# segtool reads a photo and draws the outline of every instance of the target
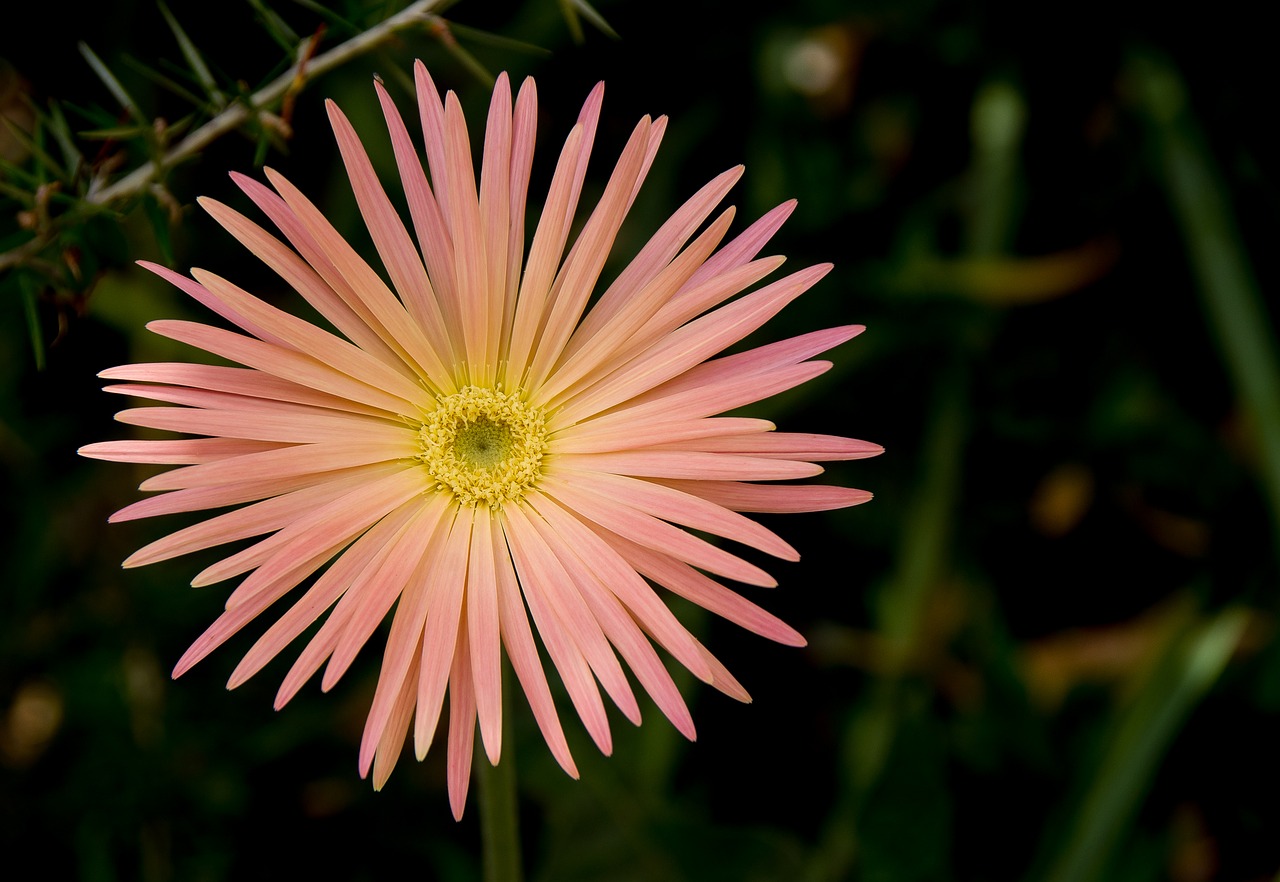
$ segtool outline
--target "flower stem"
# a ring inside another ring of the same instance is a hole
[[[520,882],[523,877],[518,821],[515,768],[511,716],[508,712],[503,714],[503,757],[497,766],[491,765],[482,750],[477,750],[475,759],[483,846],[483,877],[486,882]]]

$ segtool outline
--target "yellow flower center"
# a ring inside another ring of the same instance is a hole
[[[426,417],[419,431],[421,453],[417,457],[436,481],[438,489],[450,491],[461,505],[500,507],[505,503],[518,501],[538,479],[547,445],[547,434],[543,410],[529,404],[516,395],[489,388],[467,386],[456,393],[439,398],[436,409]]]

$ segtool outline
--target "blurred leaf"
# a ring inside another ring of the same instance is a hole
[[[1262,474],[1276,536],[1280,538],[1280,361],[1271,322],[1233,214],[1228,193],[1188,106],[1186,91],[1177,71],[1169,64],[1145,55],[1131,62],[1128,72],[1150,125],[1159,155],[1158,171],[1187,244],[1190,264],[1197,277],[1203,303],[1240,402],[1254,425]],[[1273,548],[1280,552],[1280,541],[1274,541]]]
[[[336,30],[345,35],[350,36],[361,32],[363,28],[348,19],[341,16],[321,3],[310,0],[292,0],[295,4],[307,9],[319,16],[331,25],[336,26]]]
[[[86,130],[82,130],[79,134],[82,138],[93,140],[117,140],[124,141],[147,135],[152,131],[151,125],[145,126],[125,126]]]
[[[63,156],[63,161],[67,168],[74,173],[84,165],[84,157],[75,145],[71,130],[59,103],[51,100],[48,105],[48,113],[47,117],[42,114],[42,118],[47,120],[47,127],[58,143]],[[36,107],[37,113],[41,112]]]
[[[25,207],[30,208],[34,203],[34,195],[30,190],[14,186],[0,179],[0,194],[6,195]]]
[[[874,792],[859,822],[860,857],[858,879],[868,882],[929,882],[947,877],[952,810],[946,789],[936,785],[946,774],[945,740],[938,723],[922,710],[907,717],[896,729],[888,755]]]
[[[163,0],[158,0],[157,4],[163,17],[173,33],[185,59],[196,79],[205,90],[208,99],[217,109],[225,104],[225,97],[219,89],[202,56]]]
[[[883,284],[906,293],[933,295],[942,292],[954,294],[988,305],[1002,307],[1044,302],[1069,294],[1097,281],[1111,269],[1119,255],[1116,242],[1101,238],[1076,248],[1038,257],[985,256],[949,259],[930,255],[909,259],[905,266],[883,280]]]
[[[577,43],[583,43],[585,38],[578,16],[584,18],[600,31],[611,38],[620,39],[619,35],[587,0],[560,0],[561,11],[573,39]]]
[[[1073,688],[1083,683],[1113,683],[1122,681],[1167,643],[1169,634],[1186,618],[1185,603],[1164,603],[1133,619],[1111,625],[1062,631],[1025,643],[1020,652],[1020,662],[1028,692],[1041,707],[1056,708]]]
[[[156,241],[161,253],[163,261],[166,266],[173,266],[175,262],[171,234],[170,211],[155,195],[148,193],[143,200],[143,206],[154,233]]]
[[[77,45],[82,55],[119,104],[143,127],[149,126],[150,122],[142,113],[139,106],[111,71],[98,57],[86,43],[81,42]]]
[[[265,0],[249,0],[249,4],[253,7],[260,23],[275,42],[292,56],[297,49],[300,38],[276,12],[266,5]]]
[[[26,183],[31,190],[34,190],[40,183],[36,176],[17,165],[0,158],[0,169],[4,174],[6,178]]]
[[[184,101],[198,107],[203,107],[208,103],[206,99],[202,98],[170,77],[130,56],[125,56],[124,63],[157,85],[180,98]]]
[[[549,56],[553,54],[551,50],[537,45],[508,37],[485,30],[464,25],[450,20],[448,27],[457,36],[465,39],[470,42],[487,45],[497,49],[539,56]]]
[[[462,67],[470,72],[480,82],[491,88],[495,81],[494,75],[468,50],[459,44],[453,32],[453,24],[437,18],[432,21],[429,31],[437,40],[447,53],[453,57]]]
[[[37,131],[37,138],[33,138],[6,117],[0,115],[0,121],[13,139],[24,146],[37,163],[36,167],[38,174],[49,169],[57,180],[69,180],[69,174],[44,150],[39,138],[39,127]]]
[[[43,371],[46,366],[46,357],[44,340],[39,318],[38,305],[40,282],[36,277],[27,273],[14,273],[21,293],[28,333],[37,370]]]
[[[1114,729],[1083,796],[1072,815],[1066,841],[1043,878],[1051,882],[1086,882],[1100,878],[1144,797],[1158,763],[1194,705],[1218,679],[1236,647],[1250,617],[1248,610],[1230,607],[1206,620],[1195,620],[1174,632],[1153,669],[1146,675],[1129,707],[1117,718]]]

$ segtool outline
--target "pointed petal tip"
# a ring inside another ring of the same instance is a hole
[[[199,659],[191,654],[193,647],[188,649],[178,661],[171,672],[171,679],[177,679],[187,672],[196,664]]]

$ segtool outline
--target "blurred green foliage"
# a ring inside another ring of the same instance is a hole
[[[38,254],[0,274],[0,826],[8,855],[32,855],[48,879],[481,878],[478,812],[453,823],[444,794],[443,750],[401,767],[378,795],[356,776],[355,751],[378,665],[372,648],[329,696],[310,688],[279,715],[269,710],[281,663],[230,695],[221,686],[254,629],[174,684],[166,671],[223,605],[220,589],[189,589],[197,561],[121,571],[118,562],[171,525],[104,521],[134,497],[145,470],[77,459],[79,444],[126,436],[94,374],[115,364],[186,356],[142,327],[151,318],[208,317],[130,261],[206,266],[285,305],[292,299],[191,205],[203,193],[244,206],[224,172],[278,165],[357,243],[366,242],[323,115],[322,96],[342,104],[386,176],[394,169],[369,82],[377,72],[403,104],[415,56],[479,118],[493,72],[536,75],[542,111],[533,193],[546,184],[553,154],[594,81],[609,83],[590,188],[641,113],[671,115],[664,146],[619,241],[615,271],[672,209],[717,171],[746,162],[736,200],[747,219],[792,196],[801,204],[774,244],[794,268],[831,259],[838,269],[765,331],[761,340],[857,321],[870,330],[835,354],[831,373],[755,410],[789,429],[847,434],[884,443],[884,457],[830,468],[833,480],[875,491],[875,502],[849,511],[769,520],[805,557],[775,570],[780,589],[748,592],[810,637],[806,650],[774,646],[676,604],[755,697],[748,707],[683,681],[700,733],[687,745],[651,705],[639,730],[617,717],[614,757],[600,757],[578,726],[566,724],[582,778],[572,782],[552,762],[520,698],[511,701],[525,871],[531,879],[1261,881],[1277,874],[1280,647],[1274,639],[1280,518],[1280,397],[1272,291],[1280,268],[1269,240],[1280,218],[1266,30],[1239,1],[1180,17],[1148,4],[1029,5],[805,0],[793,4],[465,2],[340,67],[116,204],[86,202],[95,173],[118,179],[281,73],[302,40],[321,53],[402,8],[397,2],[194,4],[136,1],[86,7],[72,19],[55,3],[0,14],[0,253],[53,230]]]

